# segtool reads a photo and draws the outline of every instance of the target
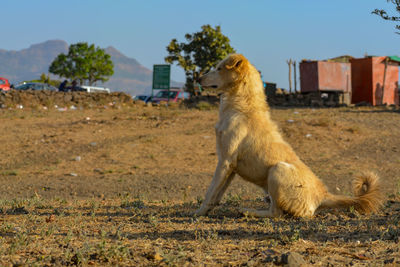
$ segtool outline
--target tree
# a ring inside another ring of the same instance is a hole
[[[400,21],[400,16],[390,16],[385,10],[381,9],[376,9],[371,13],[377,15],[384,19],[384,20],[395,21],[397,22]],[[392,3],[394,5],[397,12],[400,13],[400,0],[387,0],[388,3]],[[400,25],[397,25],[395,26],[397,30],[400,30]],[[399,34],[400,34],[400,32],[396,32]]]
[[[90,85],[98,81],[105,82],[113,75],[113,63],[111,60],[111,56],[105,53],[105,50],[94,46],[94,44],[89,45],[86,43],[82,42],[80,43],[69,45],[69,50],[67,55],[63,54],[58,55],[51,64],[49,68],[49,72],[71,80],[78,80],[79,84],[83,84],[85,80]]]
[[[236,51],[231,47],[229,38],[222,34],[220,26],[216,26],[215,29],[209,25],[203,25],[200,32],[185,35],[186,43],[179,43],[176,39],[172,39],[168,46],[166,48],[169,55],[165,59],[166,62],[171,64],[175,62],[184,69],[186,76],[186,90],[193,93],[193,83],[200,75],[216,66],[217,63],[231,53]]]

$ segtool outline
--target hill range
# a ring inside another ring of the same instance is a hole
[[[11,83],[16,83],[29,80],[38,79],[42,73],[47,74],[49,66],[56,56],[62,53],[66,54],[68,51],[68,43],[62,40],[50,40],[42,43],[32,45],[28,48],[17,51],[13,51],[0,49],[0,76],[9,79]],[[142,65],[134,58],[129,58],[113,47],[109,45],[105,50],[111,57],[114,64],[114,75],[106,83],[101,85],[109,88],[113,91],[121,91],[133,95],[150,92],[152,83],[152,71]],[[171,81],[171,86],[181,86],[184,84]]]

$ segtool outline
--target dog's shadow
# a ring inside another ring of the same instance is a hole
[[[153,230],[134,233],[127,231],[122,234],[128,239],[133,240],[146,238],[151,240],[164,239],[171,239],[179,241],[208,240],[212,239],[219,240],[238,240],[242,239],[255,240],[266,240],[270,239],[285,244],[301,239],[316,242],[322,242],[338,240],[346,242],[364,242],[379,240],[390,240],[399,242],[400,230],[396,223],[400,218],[396,212],[388,212],[372,215],[362,215],[353,210],[321,210],[313,217],[308,219],[300,218],[295,218],[289,215],[278,218],[260,218],[250,217],[240,213],[240,207],[223,204],[217,207],[207,216],[197,217],[192,214],[199,206],[192,204],[183,204],[166,207],[153,206],[149,207],[147,215],[130,217],[129,221],[136,224],[149,223],[156,216],[157,223],[153,225]],[[400,207],[400,202],[390,201],[393,211]],[[158,230],[157,224],[162,225],[164,230]]]
[[[391,240],[395,242],[399,242],[398,228],[395,230],[389,226],[389,230],[382,230],[383,226],[387,226],[387,218],[378,216],[377,217],[361,219],[357,218],[348,220],[325,220],[321,218],[317,218],[307,221],[299,219],[288,219],[284,218],[270,220],[269,226],[263,226],[263,219],[257,219],[251,218],[246,222],[243,221],[236,223],[237,227],[226,227],[220,220],[212,217],[208,217],[200,222],[195,228],[191,227],[185,227],[186,224],[193,223],[191,219],[175,220],[170,220],[170,223],[181,224],[181,226],[175,224],[176,229],[164,231],[144,231],[136,233],[126,232],[121,234],[129,240],[136,240],[145,239],[156,240],[158,239],[184,241],[207,240],[274,240],[284,245],[301,239],[316,242],[338,241],[347,242],[369,242],[377,240]],[[245,227],[250,224],[254,227]]]
[[[383,240],[399,241],[400,231],[398,224],[400,217],[398,213],[400,209],[400,201],[389,200],[383,212],[373,215],[361,215],[353,210],[322,210],[313,217],[308,219],[292,217],[288,215],[277,218],[257,218],[241,214],[239,205],[232,205],[232,203],[223,203],[212,210],[208,216],[197,217],[193,215],[200,204],[189,203],[166,205],[152,204],[139,205],[135,202],[124,206],[107,206],[99,207],[99,212],[94,212],[88,207],[80,207],[79,216],[87,217],[87,221],[93,218],[98,222],[116,224],[123,226],[118,236],[109,235],[105,238],[111,239],[123,237],[132,240],[139,240],[143,239],[156,240],[160,238],[166,240],[188,241],[205,240],[271,240],[285,244],[301,239],[316,242],[322,242],[338,240],[349,242]],[[70,217],[78,216],[73,212],[67,213],[61,206],[52,212],[47,211],[42,213],[35,211],[35,215],[46,217],[51,215]],[[251,207],[268,206],[265,202],[255,201]],[[0,236],[15,235],[12,233],[5,233]],[[21,216],[25,215],[29,210],[24,211]]]

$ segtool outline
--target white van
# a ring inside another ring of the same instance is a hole
[[[81,91],[90,92],[88,93],[93,92],[97,92],[110,93],[110,89],[109,88],[101,87],[89,86],[83,85],[79,87],[83,90]]]

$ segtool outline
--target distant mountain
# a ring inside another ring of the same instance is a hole
[[[8,51],[0,48],[0,76],[7,78],[14,83],[26,80],[38,79],[42,73],[48,73],[48,68],[50,64],[58,54],[68,52],[68,45],[66,42],[58,40],[51,41],[47,41],[43,43],[32,45],[29,48],[18,51]]]
[[[148,69],[143,66],[135,59],[127,57],[113,47],[109,47],[104,50],[110,55],[112,60],[114,64],[114,74],[104,85],[116,91],[123,91],[128,93],[133,94],[143,93],[151,90],[152,82],[152,71]]]
[[[57,55],[68,52],[68,43],[61,40],[50,40],[42,43],[31,45],[29,48],[18,51],[8,51],[0,48],[0,76],[9,79],[12,83],[16,83],[27,80],[38,79],[42,73],[48,73],[49,66]],[[152,79],[152,71],[141,65],[137,60],[128,57],[124,55],[112,46],[105,49],[107,53],[111,55],[111,58],[114,64],[114,75],[103,85],[108,87],[113,91],[122,91],[131,94],[149,93],[151,89]],[[184,84],[172,81],[170,86],[181,86]]]

